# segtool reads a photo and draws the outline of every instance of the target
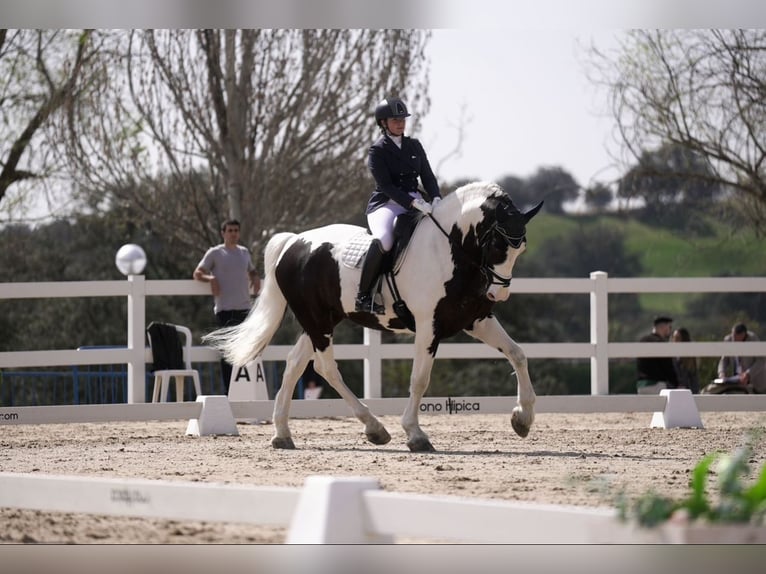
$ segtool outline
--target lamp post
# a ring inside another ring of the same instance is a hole
[[[115,264],[120,272],[127,276],[134,275],[140,275],[143,271],[147,262],[147,258],[143,248],[136,244],[124,244],[117,252],[115,258]]]
[[[142,274],[147,262],[146,252],[137,244],[125,244],[116,252],[115,263],[119,271],[127,276],[130,286],[128,297],[128,347],[129,357],[127,374],[128,390],[127,403],[146,403],[145,380],[146,367],[145,362],[145,282]]]

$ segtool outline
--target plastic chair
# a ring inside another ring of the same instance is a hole
[[[147,333],[153,361],[155,367],[161,367],[154,370],[154,384],[152,402],[166,402],[171,378],[175,380],[176,388],[176,401],[180,403],[183,399],[184,384],[187,376],[192,378],[197,396],[202,395],[198,370],[191,368],[191,355],[192,335],[190,329],[184,326],[165,323],[151,323],[147,329]],[[180,342],[179,333],[184,335],[184,344]],[[179,347],[181,351],[180,356],[177,351]]]

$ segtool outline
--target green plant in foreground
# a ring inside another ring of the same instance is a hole
[[[619,497],[617,507],[620,520],[625,521],[633,520],[642,527],[651,527],[656,526],[670,519],[687,522],[698,520],[713,523],[748,523],[762,525],[766,523],[766,464],[764,464],[753,483],[749,485],[744,482],[749,473],[749,461],[753,454],[751,442],[730,454],[713,453],[706,456],[699,461],[693,470],[690,485],[690,495],[680,501],[649,491],[631,502],[623,495]],[[706,492],[707,478],[714,462],[718,478],[718,495],[715,502],[711,502]]]

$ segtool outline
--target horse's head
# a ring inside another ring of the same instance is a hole
[[[521,212],[501,187],[494,183],[481,181],[464,185],[445,197],[434,215],[444,223],[451,217],[455,217],[449,237],[452,245],[452,260],[463,262],[465,280],[472,284],[472,292],[493,302],[506,300],[510,295],[510,285],[514,264],[526,247],[526,225],[539,211],[543,205],[542,201],[527,212]]]
[[[510,295],[510,284],[516,259],[526,250],[526,225],[539,211],[543,205],[542,201],[527,212],[520,212],[506,194],[497,198],[493,209],[485,209],[485,221],[479,227],[478,242],[481,249],[481,269],[487,281],[487,298],[494,302],[507,300]]]

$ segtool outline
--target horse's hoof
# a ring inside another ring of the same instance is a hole
[[[528,435],[530,430],[530,426],[526,424],[520,422],[516,412],[514,412],[511,418],[511,423],[514,430],[520,437],[524,438]]]
[[[272,438],[271,443],[272,447],[276,449],[295,449],[294,443],[291,437],[282,438],[276,436]]]
[[[391,437],[387,430],[382,426],[378,431],[374,432],[365,433],[368,441],[376,445],[384,445],[391,441]]]
[[[427,438],[421,438],[408,441],[407,445],[411,452],[435,452],[435,449]]]

